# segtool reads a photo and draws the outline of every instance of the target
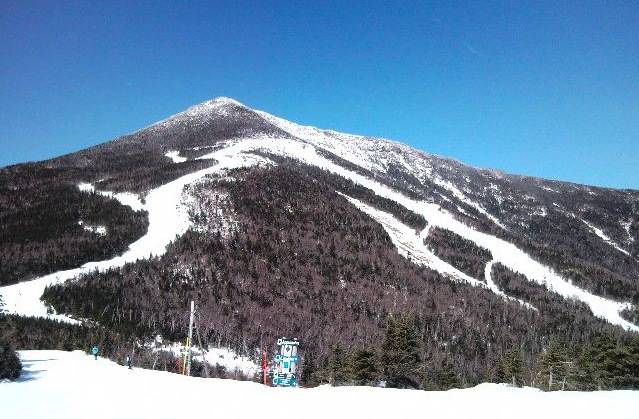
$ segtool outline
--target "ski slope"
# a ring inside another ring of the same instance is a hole
[[[288,389],[267,387],[257,383],[217,379],[192,378],[160,371],[127,368],[102,358],[95,359],[81,352],[45,351],[20,351],[25,369],[19,382],[0,382],[0,417],[9,419],[38,419],[191,418],[257,418],[270,416],[304,418],[435,418],[512,419],[567,418],[594,419],[635,417],[639,391],[575,392],[543,392],[530,388],[513,388],[506,385],[484,384],[468,389],[433,392],[362,387],[321,387],[310,389]]]

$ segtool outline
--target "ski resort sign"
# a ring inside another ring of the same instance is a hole
[[[298,353],[299,341],[296,339],[281,338],[276,342],[279,347],[279,352],[274,359],[276,366],[273,376],[273,385],[279,387],[293,387],[297,386],[297,380],[296,375],[298,360],[299,360]]]

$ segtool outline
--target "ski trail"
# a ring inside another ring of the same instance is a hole
[[[462,280],[474,286],[484,286],[481,282],[464,273],[438,257],[429,250],[423,243],[423,234],[415,234],[415,231],[398,220],[391,214],[372,207],[356,199],[345,195],[339,194],[343,196],[356,207],[382,225],[389,235],[399,254],[415,263],[426,266],[436,271],[453,280],[457,281]],[[427,231],[427,226],[422,232]]]
[[[423,242],[430,230],[430,225],[423,229],[418,235],[414,235],[414,230],[405,225],[391,214],[372,207],[356,199],[340,193],[355,206],[381,224],[389,235],[399,254],[413,262],[430,268],[450,279],[456,281],[462,280],[473,286],[485,288],[506,300],[515,301],[529,309],[538,311],[534,306],[522,300],[509,296],[500,290],[492,280],[491,273],[494,261],[488,262],[485,269],[485,284],[461,271],[432,253]]]

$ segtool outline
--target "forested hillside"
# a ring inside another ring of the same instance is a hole
[[[225,97],[202,103],[141,130],[100,145],[51,160],[0,169],[0,294],[6,305],[0,309],[0,337],[20,348],[84,348],[97,340],[114,359],[135,348],[143,365],[159,363],[151,347],[160,335],[167,348],[186,337],[186,307],[196,301],[198,329],[205,347],[227,347],[252,358],[261,348],[271,351],[278,336],[298,337],[302,342],[302,382],[309,386],[323,383],[377,385],[431,389],[469,386],[486,381],[503,381],[549,388],[588,389],[637,387],[639,312],[639,191],[606,189],[519,176],[472,167],[387,140],[343,134],[300,125],[249,108]],[[162,367],[170,371],[174,353],[165,352]],[[52,323],[46,316],[69,323]]]
[[[222,214],[193,214],[200,220],[218,224],[216,228],[190,232],[171,245],[166,255],[105,273],[83,276],[79,281],[47,289],[43,298],[57,310],[92,319],[113,329],[143,337],[159,333],[172,340],[184,337],[184,311],[190,299],[196,299],[201,315],[200,324],[207,343],[230,345],[243,352],[284,335],[298,336],[305,343],[304,352],[318,367],[328,362],[338,343],[347,353],[363,350],[374,351],[383,344],[388,322],[397,316],[409,318],[415,333],[415,352],[421,366],[424,361],[431,374],[449,367],[461,384],[472,385],[490,379],[495,373],[495,362],[514,347],[521,348],[521,364],[531,369],[551,337],[561,337],[567,351],[575,352],[599,335],[606,334],[625,339],[621,331],[592,316],[588,308],[576,303],[571,304],[545,289],[543,294],[497,265],[494,272],[495,280],[504,290],[530,302],[537,311],[511,301],[506,301],[485,290],[457,284],[426,268],[419,268],[397,254],[384,230],[333,191],[334,177],[306,170],[302,166],[285,164],[273,168],[229,173],[228,177],[210,178],[193,192],[217,200]],[[485,251],[460,248],[460,252],[471,258],[468,267],[479,266],[474,258],[486,258]],[[224,236],[218,227],[230,213],[236,221]]]

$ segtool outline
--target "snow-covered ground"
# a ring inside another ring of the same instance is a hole
[[[127,368],[102,358],[96,359],[81,352],[43,351],[21,351],[20,355],[25,367],[21,381],[0,383],[0,417],[9,419],[39,419],[58,418],[75,419],[152,418],[205,417],[228,418],[288,417],[305,418],[436,418],[513,419],[565,418],[594,419],[635,417],[639,394],[635,391],[577,392],[557,392],[547,393],[531,388],[513,388],[506,385],[484,384],[469,389],[433,392],[362,387],[321,387],[310,389],[290,389],[266,387],[257,383],[215,379],[192,378],[160,371]]]
[[[259,370],[259,366],[248,357],[239,355],[229,348],[219,348],[209,347],[204,353],[197,347],[192,347],[192,358],[199,361],[204,361],[213,366],[218,365],[224,367],[227,372],[240,372],[248,377],[253,377]],[[175,343],[168,345],[164,345],[160,343],[152,348],[153,351],[164,351],[172,353],[176,358],[183,358],[185,346],[181,343]]]

